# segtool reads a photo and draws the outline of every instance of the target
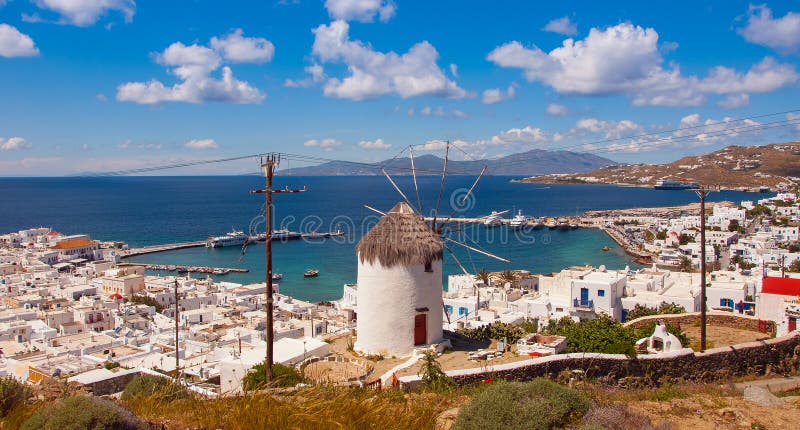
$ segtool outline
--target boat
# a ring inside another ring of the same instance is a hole
[[[555,229],[557,226],[557,224],[556,220],[551,218],[546,221],[544,225],[549,229]]]
[[[690,182],[683,182],[672,180],[667,180],[663,179],[657,181],[654,187],[655,190],[680,190],[695,189],[699,189],[700,187],[698,183]]]
[[[609,251],[609,247],[607,246],[603,246],[602,249],[602,251],[606,251],[605,252]]]
[[[487,216],[483,223],[485,226],[489,227],[493,227],[497,226],[502,225],[502,219],[500,215],[497,211],[492,211],[491,215]]]
[[[534,219],[532,228],[535,230],[544,228],[545,224],[544,223],[545,220],[542,218],[537,218],[535,219]]]
[[[557,228],[560,230],[566,230],[570,229],[569,221],[565,218],[559,218],[557,221]]]
[[[206,242],[206,247],[211,248],[223,247],[228,246],[239,246],[243,245],[249,241],[249,237],[244,232],[240,231],[232,230],[231,232],[223,236],[209,237]]]
[[[272,278],[273,281],[279,281],[282,279],[283,275],[280,273],[273,273]]]
[[[511,219],[510,224],[509,222],[510,227],[517,229],[519,228],[523,228],[527,226],[527,217],[526,217],[522,214],[522,210],[518,210],[518,213]]]
[[[304,277],[307,278],[311,278],[316,277],[319,275],[319,271],[316,269],[309,269],[304,272]]]

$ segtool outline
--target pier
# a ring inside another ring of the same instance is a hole
[[[154,245],[128,249],[119,251],[119,255],[123,258],[152,253],[162,252],[195,247],[202,247],[206,246],[206,241],[200,241],[184,242],[168,244]],[[274,235],[272,241],[281,241],[305,239],[316,239],[345,236],[345,232],[338,230],[330,232],[311,232],[307,233],[293,232],[279,232]],[[265,241],[265,234],[263,233],[249,237],[250,243]]]
[[[204,273],[218,275],[224,275],[230,273],[248,273],[250,269],[242,268],[209,267],[203,266],[195,266],[173,265],[139,263],[146,265],[146,269],[158,271],[175,271],[179,273]]]

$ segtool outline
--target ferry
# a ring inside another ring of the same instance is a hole
[[[484,220],[483,224],[487,227],[493,227],[497,226],[502,225],[502,219],[498,212],[496,211],[492,211],[491,215],[490,215]]]
[[[319,271],[316,269],[309,269],[304,272],[304,277],[307,278],[311,278],[316,277],[319,275]]]
[[[213,248],[229,246],[239,246],[243,245],[249,241],[249,237],[243,232],[234,230],[229,233],[223,236],[209,237],[206,243],[206,247]]]
[[[522,210],[518,210],[518,213],[511,220],[509,224],[512,228],[523,228],[527,226],[527,217],[526,217],[522,214]]]
[[[655,190],[677,190],[696,189],[700,188],[699,184],[692,182],[683,182],[672,180],[662,180],[657,181],[654,187]]]

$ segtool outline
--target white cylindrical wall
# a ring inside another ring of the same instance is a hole
[[[427,344],[438,342],[442,340],[442,260],[432,261],[432,272],[426,272],[423,264],[410,266],[396,265],[387,269],[377,261],[373,264],[359,261],[357,280],[357,340],[354,346],[355,350],[367,354],[378,354],[386,356],[407,356],[414,350],[414,323],[416,315],[422,313],[427,314]]]

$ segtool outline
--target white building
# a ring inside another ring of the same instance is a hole
[[[756,299],[758,316],[761,319],[771,320],[776,322],[776,335],[781,336],[793,331],[797,330],[797,322],[800,317],[800,279],[773,277],[768,277],[763,280],[761,291]]]
[[[357,351],[367,354],[402,356],[411,354],[415,346],[435,343],[442,340],[442,240],[409,205],[401,202],[396,205],[362,238],[357,247],[358,269],[357,281],[358,289],[357,340],[354,346]]]

